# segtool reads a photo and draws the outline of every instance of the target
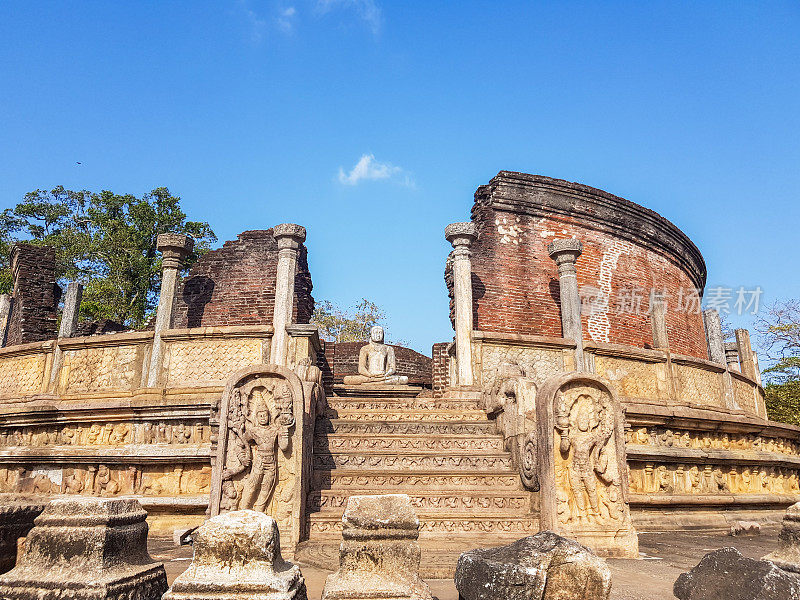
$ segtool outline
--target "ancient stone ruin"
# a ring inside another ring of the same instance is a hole
[[[287,555],[333,569],[338,565],[343,513],[350,497],[380,493],[406,494],[418,518],[422,576],[451,577],[463,549],[506,545],[547,528],[604,556],[636,556],[637,528],[730,527],[731,521],[777,518],[800,498],[800,430],[767,420],[757,361],[746,330],[738,330],[735,344],[725,344],[717,311],[700,309],[707,268],[698,247],[670,221],[642,206],[595,188],[546,177],[503,171],[475,192],[469,219],[442,228],[452,250],[443,267],[454,335],[433,345],[429,356],[384,341],[381,330],[362,342],[328,343],[309,322],[314,303],[309,259],[315,234],[294,223],[244,233],[203,257],[184,275],[183,262],[193,243],[188,237],[168,233],[157,240],[164,260],[160,301],[152,328],[134,331],[107,324],[75,324],[81,290],[68,285],[60,330],[56,330],[58,296],[51,256],[24,245],[15,250],[14,295],[0,299],[0,474],[0,500],[24,496],[41,505],[53,497],[134,498],[146,509],[153,530],[198,527],[210,516],[246,509],[265,513],[275,519]]]
[[[116,600],[124,598],[139,600],[160,600],[167,588],[166,574],[163,565],[152,560],[147,551],[148,526],[145,521],[146,513],[135,499],[63,498],[51,501],[40,516],[36,518],[34,527],[27,536],[24,553],[18,559],[15,568],[0,576],[0,598],[7,600]]]

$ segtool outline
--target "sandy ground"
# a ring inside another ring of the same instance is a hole
[[[705,554],[716,549],[728,546],[737,547],[746,557],[759,558],[777,548],[778,526],[762,529],[762,535],[754,537],[731,537],[722,532],[692,531],[645,533],[639,535],[641,556],[640,560],[628,560],[612,559],[608,561],[613,573],[612,600],[661,600],[673,598],[672,586],[678,576],[698,563]],[[156,559],[164,562],[169,582],[186,569],[191,559],[192,550],[190,546],[174,547],[171,538],[151,535],[149,543],[151,555]],[[328,571],[301,564],[302,571],[305,576],[310,600],[319,600]],[[430,587],[439,600],[459,600],[452,580],[428,580]]]

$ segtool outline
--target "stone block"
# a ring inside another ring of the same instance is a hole
[[[761,531],[760,523],[753,521],[741,521],[741,520],[733,523],[730,528],[730,536],[755,536],[760,535]]]
[[[420,549],[418,542],[419,522],[408,495],[400,494],[374,496],[350,496],[342,518],[343,528],[343,541],[340,547],[340,569],[326,579],[322,600],[381,600],[386,599],[409,600],[432,600],[433,596],[427,584],[419,577]]]
[[[800,501],[788,508],[782,523],[782,528],[779,538],[780,548],[774,552],[764,557],[764,559],[771,561],[784,570],[800,574]]]
[[[194,558],[188,569],[176,579],[168,592],[164,595],[163,600],[239,600],[307,600],[307,594],[304,579],[298,566],[283,560],[280,549],[280,539],[277,525],[273,517],[251,510],[228,512],[210,519],[193,533]]]
[[[17,557],[18,539],[26,537],[34,525],[34,520],[44,510],[45,504],[37,501],[11,500],[4,500],[0,505],[0,573],[4,573],[10,570],[15,566]]]
[[[706,554],[699,564],[688,572],[680,575],[674,584],[673,593],[680,600],[795,600],[800,597],[800,577],[782,570],[769,561],[746,558],[735,548],[728,547]]]
[[[163,564],[152,561],[147,551],[147,539],[148,527],[145,521],[147,514],[135,499],[64,498],[51,501],[35,521],[35,525],[28,535],[23,556],[19,557],[15,568],[0,576],[0,599],[13,600],[159,600],[168,587]]]
[[[550,531],[544,531],[532,536],[526,537],[506,546],[496,548],[472,550],[462,554],[458,562],[455,575],[455,584],[461,600],[564,600],[575,598],[586,600],[606,600],[610,597],[611,585],[611,573],[605,561],[577,542],[564,538]]]

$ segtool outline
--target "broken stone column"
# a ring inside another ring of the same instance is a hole
[[[532,536],[526,537],[506,546],[473,550],[463,553],[458,560],[454,580],[461,600],[552,600],[574,598],[585,600],[608,600],[611,590],[611,572],[605,561],[597,556],[588,548],[574,541],[562,537],[551,531],[544,531]]]
[[[754,381],[760,382],[760,375],[757,373],[754,355],[751,345],[749,331],[746,329],[735,329],[736,342],[741,369],[743,375]]]
[[[783,570],[795,573],[800,574],[800,501],[788,508],[782,523],[782,528],[779,538],[780,548],[774,552],[762,558],[771,561]]]
[[[706,554],[699,564],[686,573],[680,574],[673,587],[673,593],[680,600],[797,600],[800,596],[800,577],[782,570],[770,561],[745,558],[736,548],[728,547]]]
[[[27,536],[24,552],[12,570],[0,576],[0,597],[4,600],[115,600],[131,598],[138,600],[159,600],[168,587],[163,564],[154,562],[147,553],[147,539],[148,527],[145,521],[147,514],[135,499],[64,498],[51,501],[40,516],[36,518],[34,527]]]
[[[45,504],[39,502],[13,499],[15,500],[4,500],[0,505],[0,573],[4,573],[15,567],[17,556],[17,543],[19,539],[26,537],[34,525],[34,521],[45,508]]]
[[[740,365],[738,345],[734,342],[726,342],[724,346],[725,350],[725,359],[729,370],[740,372]]]
[[[653,339],[653,348],[665,350],[669,348],[669,344],[666,320],[667,307],[665,291],[653,291],[650,300],[650,316]]]
[[[460,222],[448,225],[445,229],[445,238],[453,245],[452,262],[455,326],[456,359],[458,367],[458,384],[464,386],[471,386],[474,382],[472,362],[473,299],[472,288],[471,245],[476,237],[475,225],[471,222]]]
[[[80,306],[83,290],[83,285],[73,281],[68,284],[58,336],[60,338],[69,338],[73,336],[77,328]],[[54,350],[53,364],[51,370],[51,384],[55,384],[59,376],[63,363],[63,353],[57,344]]]
[[[350,496],[343,517],[343,541],[340,547],[340,569],[328,577],[322,595],[322,600],[390,600],[432,600],[433,596],[427,584],[419,577],[420,549],[418,542],[419,522],[409,497],[403,494],[390,494],[375,496]]]
[[[270,356],[270,363],[286,367],[288,351],[288,334],[286,327],[292,324],[293,317],[295,286],[295,281],[299,251],[301,245],[306,239],[306,229],[299,225],[290,223],[278,224],[273,229],[273,234],[278,244],[278,259],[276,271],[275,296],[273,315],[273,335]]]
[[[6,336],[7,331],[11,314],[11,297],[7,294],[2,294],[0,297],[0,347],[5,346]]]
[[[585,366],[583,355],[583,348],[581,314],[581,305],[577,277],[576,263],[577,259],[582,253],[583,247],[579,239],[558,239],[552,241],[548,246],[548,254],[555,261],[558,268],[561,318],[562,322],[562,336],[576,342],[575,358],[577,371],[585,371]]]
[[[162,254],[162,278],[160,296],[157,310],[153,343],[147,382],[148,387],[156,387],[159,382],[164,346],[161,336],[162,332],[171,328],[180,271],[183,267],[184,261],[193,249],[194,241],[190,236],[181,234],[167,233],[158,235],[157,242],[157,248]]]
[[[57,306],[62,291],[56,283],[55,250],[51,247],[34,245],[29,243],[16,243],[11,252],[11,270],[14,278],[13,299],[6,337],[6,346],[49,340],[56,338]]]
[[[307,594],[304,579],[298,566],[283,560],[281,555],[278,528],[273,518],[260,512],[246,510],[226,513],[209,519],[193,534],[194,557],[190,566],[184,573],[177,577],[169,591],[164,595],[163,600],[252,600],[307,600]]]
[[[722,331],[720,315],[716,309],[708,309],[702,312],[707,342],[709,360],[723,365],[727,364],[724,345],[724,337]]]

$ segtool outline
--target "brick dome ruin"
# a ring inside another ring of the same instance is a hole
[[[64,292],[64,308],[58,332],[55,307],[62,293],[54,281],[53,254],[21,243],[14,251],[14,295],[0,299],[0,327],[5,335],[0,354],[0,498],[41,502],[58,495],[134,496],[147,508],[153,529],[193,526],[215,513],[250,507],[275,517],[284,548],[310,563],[333,567],[341,534],[341,515],[350,496],[380,493],[407,493],[419,517],[423,576],[450,576],[463,547],[501,545],[543,529],[552,529],[610,556],[637,556],[637,528],[720,527],[737,518],[775,518],[800,498],[800,428],[767,420],[756,358],[745,330],[737,330],[736,344],[724,344],[717,313],[699,310],[707,271],[698,247],[669,220],[637,204],[587,186],[546,177],[503,171],[476,191],[470,220],[446,226],[445,235],[452,248],[444,268],[455,338],[434,344],[430,356],[375,340],[356,343],[327,343],[309,323],[314,303],[308,255],[314,253],[313,233],[294,223],[244,233],[203,257],[181,278],[182,263],[192,240],[171,233],[158,239],[164,265],[161,301],[152,328],[127,332],[110,323],[76,324],[81,289],[73,283]]]

